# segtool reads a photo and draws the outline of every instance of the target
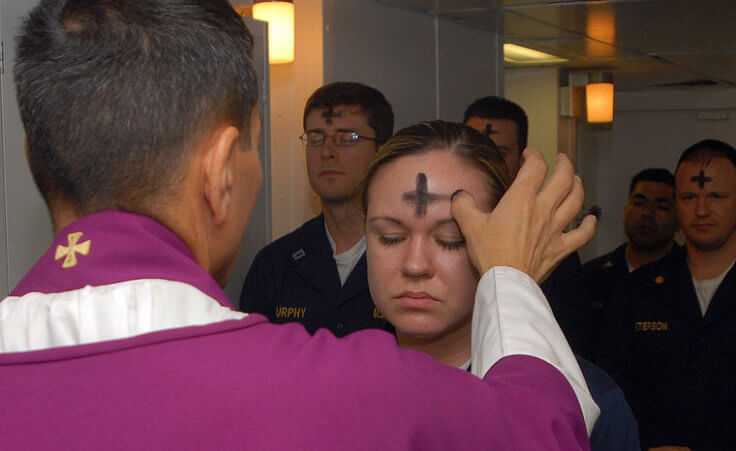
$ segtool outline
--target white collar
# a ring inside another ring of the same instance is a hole
[[[240,319],[248,315],[231,310],[196,288],[186,283],[159,279],[141,279],[94,287],[90,286],[75,290],[57,293],[44,293],[32,292],[20,297],[16,296],[7,297],[0,304],[0,352],[18,352],[120,339],[166,329],[207,324],[232,319]]]

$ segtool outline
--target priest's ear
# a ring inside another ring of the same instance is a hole
[[[230,125],[214,128],[203,145],[207,146],[201,151],[205,152],[204,159],[204,195],[212,214],[215,225],[222,225],[226,219],[228,209],[233,198],[233,189],[235,181],[235,169],[236,152],[240,151],[239,141],[240,133],[236,127]]]

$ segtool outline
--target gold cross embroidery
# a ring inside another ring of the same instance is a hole
[[[62,258],[66,257],[62,265],[62,268],[67,269],[76,266],[78,262],[77,260],[76,253],[87,256],[90,251],[91,244],[90,240],[77,244],[84,232],[77,232],[68,234],[68,246],[59,245],[56,250],[55,257],[57,261]]]

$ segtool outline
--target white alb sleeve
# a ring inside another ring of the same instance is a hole
[[[547,362],[557,368],[565,377],[573,388],[581,407],[589,436],[600,412],[591,395],[575,357],[554,317],[551,309],[539,286],[528,275],[509,267],[495,267],[485,273],[478,284],[472,323],[472,346],[471,363],[472,373],[482,378],[494,364],[504,356],[519,354],[534,356]]]

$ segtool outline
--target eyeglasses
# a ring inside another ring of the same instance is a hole
[[[352,131],[338,131],[333,135],[327,135],[321,132],[315,131],[310,131],[299,136],[300,141],[307,146],[320,146],[324,144],[327,137],[332,138],[336,146],[351,146],[356,144],[361,139],[376,141],[376,138],[365,136]]]

